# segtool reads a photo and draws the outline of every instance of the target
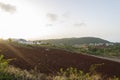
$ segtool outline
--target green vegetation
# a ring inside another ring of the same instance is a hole
[[[85,53],[95,55],[101,56],[110,57],[120,58],[120,45],[111,45],[113,46],[101,47],[89,46],[85,48],[82,48],[84,47],[74,49],[74,51],[81,52],[81,53]]]
[[[7,69],[8,65],[8,62],[11,60],[7,60],[3,58],[5,57],[2,55],[0,57],[0,80],[8,80],[13,79],[13,77],[7,73],[6,74],[5,69]]]
[[[40,41],[45,42],[57,45],[61,44],[70,45],[80,44],[84,44],[97,43],[111,43],[109,41],[98,38],[92,37],[84,37],[80,38],[69,38],[57,39],[43,40]]]

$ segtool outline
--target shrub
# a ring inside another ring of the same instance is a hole
[[[108,78],[104,79],[103,76],[102,76],[95,71],[96,68],[104,64],[93,64],[95,65],[91,65],[90,70],[90,72],[86,73],[82,72],[84,71],[78,70],[76,68],[72,68],[72,67],[65,69],[67,70],[60,69],[60,71],[56,74],[58,75],[53,75],[48,77],[47,79],[50,80],[119,80],[119,78],[115,77],[111,78]]]
[[[39,80],[42,79],[43,80],[47,77],[45,75],[40,73],[36,73],[34,70],[30,72],[26,70],[22,70],[18,68],[16,68],[12,66],[8,65],[9,63],[12,59],[4,59],[4,56],[2,55],[0,55],[0,80]]]

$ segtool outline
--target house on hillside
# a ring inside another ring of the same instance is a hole
[[[33,41],[28,41],[24,39],[16,39],[15,41],[22,44],[33,44]]]
[[[18,39],[17,42],[22,43],[26,43],[28,41],[24,39]]]
[[[76,44],[74,45],[73,46],[73,47],[80,48],[80,47],[85,48],[89,47],[88,46],[87,44]]]
[[[105,47],[110,46],[115,44],[111,43],[90,43],[89,46],[93,46],[100,47]]]
[[[106,46],[111,46],[115,44],[112,43],[106,43]]]
[[[49,45],[50,43],[39,41],[28,41],[24,39],[12,39],[11,38],[12,42],[17,42],[23,44],[31,44],[44,45]]]
[[[44,42],[38,41],[33,41],[33,44],[42,44]]]

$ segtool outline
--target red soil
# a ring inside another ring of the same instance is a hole
[[[74,68],[80,69],[86,72],[88,72],[91,65],[94,64],[100,64],[104,63],[104,65],[101,65],[103,66],[97,68],[97,71],[103,74],[107,74],[107,75],[111,76],[115,75],[120,77],[120,63],[108,60],[98,58],[89,56],[88,55],[78,54],[61,50],[55,49],[49,49],[37,47],[31,47],[31,48],[15,46],[11,45],[3,44],[0,43],[0,50],[3,50],[0,53],[0,54],[4,54],[5,58],[17,58],[10,63],[11,64],[15,66],[23,69],[27,69],[29,70],[35,68],[33,67],[37,67],[38,70],[40,70],[40,72],[47,73],[53,73],[57,71],[59,71],[60,68],[65,68],[63,69],[70,67],[70,66],[72,67],[76,67]],[[11,47],[13,48],[10,48]],[[14,49],[16,50],[13,50]]]

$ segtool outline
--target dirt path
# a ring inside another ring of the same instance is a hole
[[[84,54],[92,57],[94,57],[102,59],[111,60],[109,61],[119,62],[120,64],[120,59],[116,58],[112,58],[100,56],[98,56],[94,55]]]

